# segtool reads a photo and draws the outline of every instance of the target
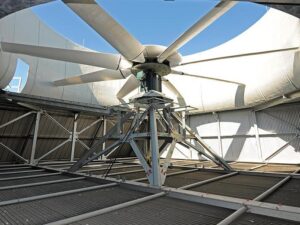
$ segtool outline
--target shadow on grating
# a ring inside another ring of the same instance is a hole
[[[300,207],[300,179],[292,179],[278,189],[277,190],[277,191],[272,194],[267,198],[264,200],[267,202],[291,206]]]
[[[234,225],[299,225],[299,223],[297,222],[289,221],[281,219],[275,218],[259,215],[248,213],[246,213],[244,214],[231,224]]]
[[[281,178],[261,176],[247,175],[235,175],[235,176],[227,178],[194,188],[189,189],[189,190],[214,194],[240,198],[249,199],[253,199],[281,180]]]
[[[85,224],[94,225],[120,225],[127,224],[134,225],[132,224],[154,225],[158,224],[167,225],[204,225],[214,225],[229,215],[232,211],[227,209],[196,203],[165,197],[149,201],[112,212],[78,222],[73,224],[87,225]]]
[[[199,171],[195,171],[197,172],[193,172],[182,174],[170,176],[167,177],[165,182],[164,186],[167,186],[176,188],[184,186],[190,184],[205,180],[215,177],[223,175],[222,173],[215,172]]]
[[[23,224],[38,225],[48,223],[82,214],[111,206],[136,199],[148,195],[147,193],[140,192],[118,187],[113,187],[102,189],[84,192],[57,197],[22,203],[0,207],[0,224]]]

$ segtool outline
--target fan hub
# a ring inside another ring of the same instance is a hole
[[[144,72],[147,71],[152,71],[156,74],[160,76],[165,76],[171,73],[171,68],[167,65],[163,63],[149,62],[144,63],[135,65],[131,68],[132,73],[137,76],[138,73],[142,71]]]

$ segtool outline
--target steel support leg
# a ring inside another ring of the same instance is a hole
[[[152,185],[155,186],[161,186],[161,180],[160,165],[159,160],[160,162],[159,148],[158,144],[157,127],[155,113],[155,109],[152,107],[151,106],[149,110],[150,130],[150,142],[151,152],[152,172]]]

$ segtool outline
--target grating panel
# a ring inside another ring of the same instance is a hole
[[[205,180],[218,176],[223,175],[217,172],[195,171],[197,172],[193,172],[182,174],[170,176],[167,177],[165,182],[164,186],[167,186],[176,188],[184,186],[190,184]]]
[[[109,173],[116,173],[125,172],[132,171],[136,170],[143,169],[140,165],[140,167],[134,166],[133,167],[121,168],[115,168],[114,170],[114,168],[109,171]],[[105,170],[101,170],[103,171],[97,171],[91,172],[91,174],[96,175],[104,175],[107,171]],[[107,167],[108,169],[108,166]]]
[[[217,181],[204,185],[190,189],[191,190],[195,191],[227,196],[248,199],[253,199],[281,180],[280,178],[262,176],[242,175],[235,175],[235,176],[227,178]]]
[[[22,173],[6,174],[0,175],[0,179],[7,178],[15,177],[28,176],[42,174],[48,173],[50,172],[42,171],[36,171],[32,170],[32,172]]]
[[[250,169],[258,166],[262,164],[254,163],[235,163],[230,165],[233,169],[240,170],[248,170]]]
[[[297,222],[289,221],[281,219],[264,216],[249,213],[245,213],[235,221],[232,223],[230,224],[235,225],[299,225],[299,223]]]
[[[93,186],[98,185],[100,184],[98,183],[97,183],[85,180],[78,180],[80,181],[75,181],[60,183],[52,184],[37,186],[12,189],[0,191],[0,201],[3,201],[15,199],[28,197],[46,194],[51,193],[76,189]]]
[[[146,177],[146,173],[144,171],[140,171],[142,172],[139,172],[127,174],[118,175],[112,176],[111,177],[118,179],[132,180],[141,178],[145,178]]]
[[[267,202],[279,204],[288,205],[298,207],[300,207],[300,179],[293,179],[281,187],[275,192],[271,195],[265,200]]]
[[[255,170],[255,171],[266,172],[272,172],[287,173],[291,173],[299,169],[300,169],[300,166],[296,165],[291,165],[275,164],[269,164],[266,166],[264,166]]]
[[[24,184],[40,182],[50,181],[62,179],[70,178],[69,176],[61,175],[55,175],[51,176],[40,177],[24,179],[12,180],[4,181],[0,181],[0,187],[15,185]]]
[[[89,212],[108,207],[138,198],[146,196],[146,193],[134,191],[118,187],[108,188],[84,192],[57,197],[35,201],[5,206],[0,208],[0,224],[24,224],[37,225],[55,221]]]
[[[87,225],[85,224],[94,225],[115,225],[122,224],[139,225],[137,224],[150,225],[158,224],[165,225],[182,225],[186,224],[191,225],[214,225],[216,224],[227,216],[232,212],[231,210],[200,204],[193,203],[181,200],[174,199],[166,197],[161,197],[161,198],[152,200],[105,214],[78,222],[73,224],[80,225]]]

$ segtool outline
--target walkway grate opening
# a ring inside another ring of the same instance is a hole
[[[101,189],[62,196],[38,200],[36,201],[28,202],[5,206],[0,208],[0,224],[22,224],[39,225],[67,218],[104,208],[143,197],[148,195],[147,193],[135,191],[119,187],[113,187],[109,188]]]
[[[283,178],[269,177],[264,176],[244,175],[237,175],[227,178],[194,188],[189,189],[189,190],[214,194],[240,198],[249,199],[253,199],[281,180]]]
[[[300,179],[292,179],[289,181],[281,187],[275,192],[271,195],[265,200],[267,202],[291,206],[300,207]]]
[[[122,209],[98,216],[87,219],[73,224],[80,225],[87,225],[85,224],[94,225],[114,225],[135,224],[152,225],[156,224],[169,225],[181,225],[185,224],[194,225],[215,225],[227,216],[234,211],[226,209],[202,204],[193,203],[182,200],[174,199],[166,197],[162,197],[157,199],[156,199]]]

